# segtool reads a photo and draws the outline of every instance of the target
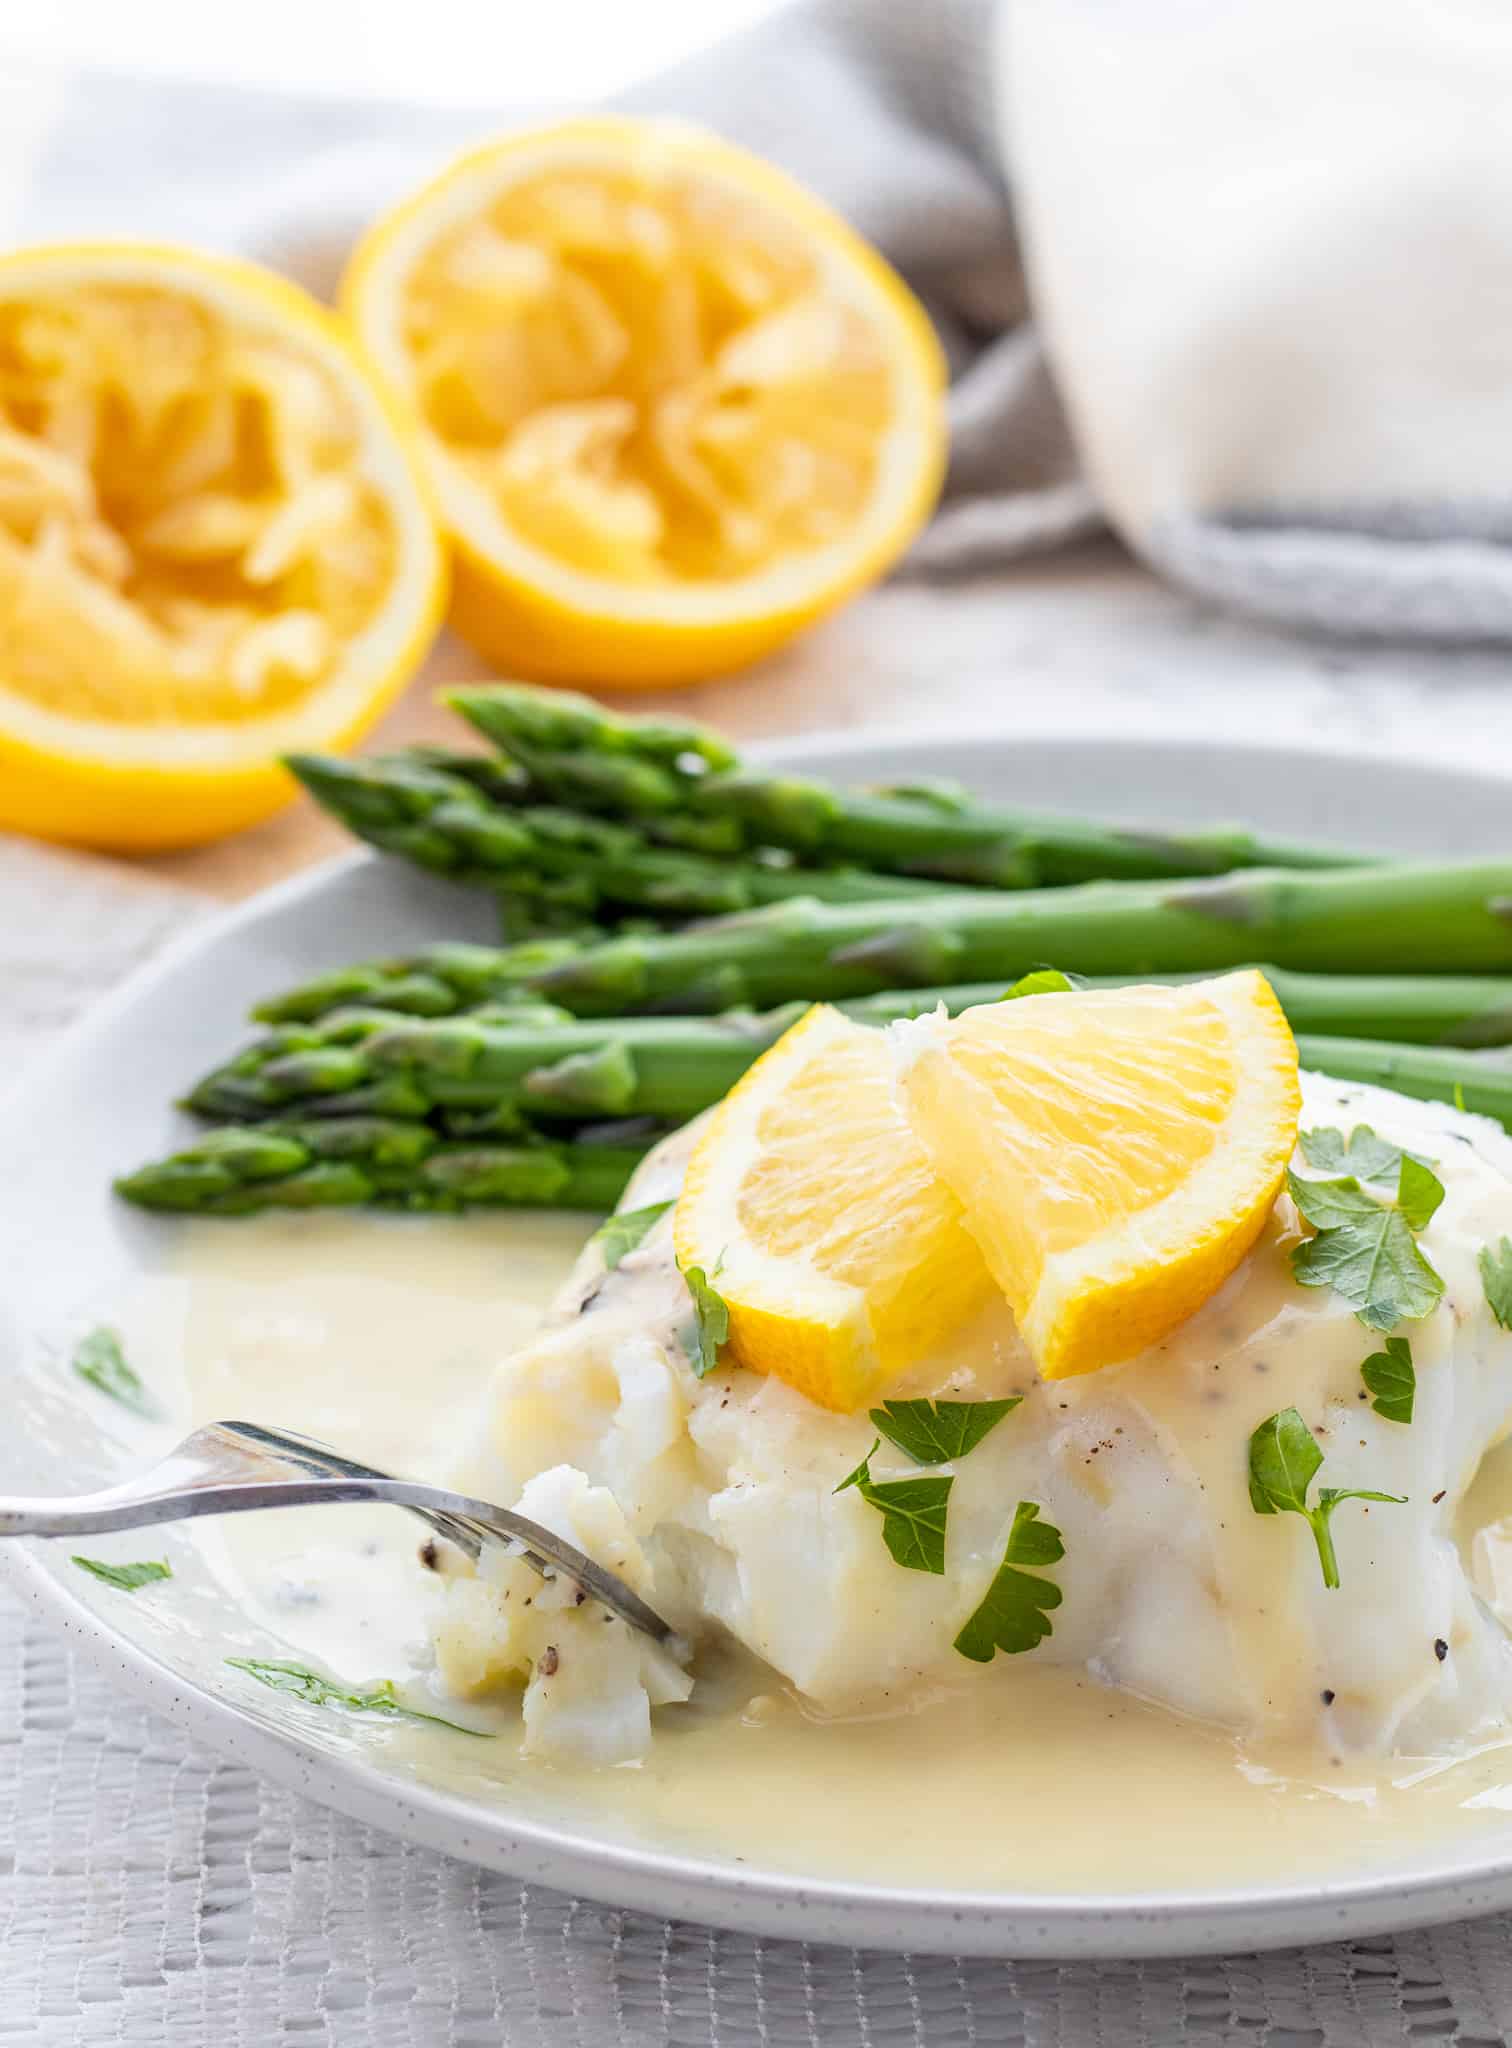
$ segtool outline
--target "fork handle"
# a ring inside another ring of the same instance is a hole
[[[82,1536],[218,1515],[289,1506],[371,1502],[403,1506],[419,1512],[476,1556],[487,1534],[501,1534],[518,1545],[527,1562],[549,1577],[557,1569],[630,1623],[663,1644],[673,1638],[673,1628],[624,1584],[576,1548],[541,1525],[485,1501],[422,1482],[384,1476],[312,1476],[184,1486],[153,1493],[116,1489],[78,1497],[0,1498],[0,1538]]]
[[[268,1480],[168,1490],[160,1493],[98,1494],[57,1497],[0,1497],[0,1537],[85,1536],[213,1515],[251,1511],[259,1508],[384,1499],[411,1506],[393,1491],[376,1492],[373,1482],[345,1479]],[[433,1490],[411,1485],[409,1492],[428,1495]],[[393,1481],[390,1486],[403,1491],[407,1482]]]

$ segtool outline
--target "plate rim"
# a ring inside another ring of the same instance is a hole
[[[439,1852],[610,1905],[767,1936],[936,1953],[1128,1959],[1281,1947],[1437,1924],[1512,1905],[1512,1842],[1500,1855],[1427,1859],[1414,1871],[1150,1894],[1026,1893],[880,1885],[735,1868],[725,1859],[584,1838],[575,1823],[556,1827],[386,1772],[370,1751],[326,1748],[179,1674],[151,1649],[114,1630],[105,1616],[42,1567],[36,1545],[0,1543],[0,1576],[39,1614],[59,1624],[99,1671],[120,1677],[175,1724],[296,1793]],[[944,748],[1109,750],[1134,756],[1261,757],[1279,774],[1288,762],[1393,765],[1413,779],[1507,790],[1512,775],[1483,765],[1412,761],[1394,753],[1177,735],[954,729],[893,724],[752,744],[745,754],[797,772],[903,746],[920,758]],[[200,953],[312,896],[325,894],[381,857],[357,848],[333,856],[200,919],[122,981],[30,1060],[0,1099],[0,1128],[24,1116],[24,1098],[39,1079],[88,1053],[151,988]]]

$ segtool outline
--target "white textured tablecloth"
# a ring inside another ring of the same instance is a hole
[[[1248,2048],[1502,2048],[1512,2023],[1512,1918],[1270,1956],[1112,1966],[909,1958],[755,1940],[574,1902],[397,1842],[266,1784],[246,1767],[217,1759],[93,1672],[47,1626],[0,1592],[0,2041],[43,2048],[647,2048],[1159,2048],[1242,2043]],[[206,907],[202,898],[119,867],[0,840],[0,1060],[9,1068]]]

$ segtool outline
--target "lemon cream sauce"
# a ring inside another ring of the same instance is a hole
[[[1115,1690],[1084,1669],[1019,1657],[882,1693],[862,1706],[822,1713],[744,1650],[703,1657],[691,1702],[659,1710],[651,1750],[640,1762],[603,1771],[521,1755],[518,1707],[493,1702],[451,1711],[494,1734],[484,1742],[418,1724],[385,1726],[373,1736],[393,1769],[456,1793],[635,1844],[702,1853],[796,1873],[968,1889],[1133,1892],[1384,1869],[1477,1834],[1490,1850],[1512,1833],[1512,1751],[1504,1726],[1382,1758],[1352,1744],[1348,1715],[1279,1713],[1263,1737],[1238,1740],[1212,1720],[1143,1703],[1132,1667]],[[315,1214],[184,1225],[169,1269],[121,1320],[164,1387],[179,1362],[184,1406],[195,1420],[235,1414],[328,1437],[362,1457],[428,1476],[497,1483],[495,1362],[525,1342],[568,1277],[591,1222],[561,1215],[410,1219]],[[1347,1695],[1349,1659],[1426,1659],[1428,1685],[1438,1665],[1431,1641],[1357,1642],[1358,1593],[1371,1573],[1395,1569],[1364,1522],[1337,1521],[1344,1586],[1322,1609],[1341,1670],[1296,1669],[1297,1640],[1281,1617],[1288,1598],[1312,1600],[1310,1539],[1296,1517],[1254,1517],[1233,1479],[1234,1437],[1323,1380],[1337,1398],[1374,1340],[1348,1317],[1328,1319],[1322,1358],[1281,1342],[1250,1346],[1246,1379],[1205,1389],[1195,1371],[1172,1369],[1136,1389],[1140,1431],[1177,1438],[1197,1484],[1234,1496],[1235,1513],[1215,1516],[1224,1584],[1249,1586],[1254,1609],[1240,1691],[1266,1688],[1265,1658],[1280,1658],[1289,1700],[1326,1687]],[[332,1507],[226,1519],[196,1531],[205,1567],[272,1655],[307,1660],[358,1686],[391,1676],[432,1711],[450,1711],[434,1672],[429,1638],[447,1587],[417,1562],[418,1526],[397,1511]],[[1512,1451],[1487,1457],[1453,1529],[1483,1597],[1512,1613]],[[1286,1218],[1210,1312],[1282,1340],[1299,1293],[1285,1271]],[[1414,1435],[1398,1427],[1393,1469],[1343,1479],[1415,1493],[1428,1478],[1449,1489],[1445,1514],[1471,1474],[1431,1469],[1455,1432]],[[1458,1290],[1484,1192],[1470,1187],[1456,1207],[1452,1170],[1436,1256]],[[1121,1440],[1089,1429],[1078,1482],[1110,1493],[1120,1485]],[[1187,1652],[1170,1609],[1152,1601],[1138,1656],[1179,1664]],[[1419,1381],[1458,1370],[1450,1343],[1417,1345]],[[1085,1380],[1065,1394],[1069,1429],[1092,1396]],[[1361,1406],[1360,1439],[1376,1447],[1383,1426]],[[475,1471],[458,1475],[457,1445],[481,1446]],[[898,1574],[899,1594],[916,1599],[927,1575]],[[1412,1595],[1400,1626],[1418,1631]]]

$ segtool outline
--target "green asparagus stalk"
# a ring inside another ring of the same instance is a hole
[[[418,1016],[450,1014],[483,1003],[540,1004],[530,987],[533,976],[578,952],[576,942],[558,940],[494,947],[459,941],[439,942],[412,954],[357,963],[301,983],[256,1005],[253,1016],[270,1024],[315,1021],[335,1010],[363,1006]]]
[[[684,745],[676,757],[646,741],[639,721],[614,717],[585,697],[558,704],[560,693],[500,685],[453,689],[444,698],[509,760],[502,776],[452,761],[502,802],[522,790],[556,804],[641,821],[653,837],[717,852],[768,846],[785,847],[807,860],[851,862],[880,871],[1000,888],[1059,886],[1094,879],[1145,879],[1221,873],[1250,866],[1327,867],[1362,863],[1363,855],[1260,837],[1240,827],[1217,826],[1177,832],[1118,827],[1024,808],[982,804],[947,784],[860,793],[814,780],[741,769],[721,774],[709,746]]]
[[[555,1020],[516,1025],[508,1012],[481,1021],[475,1013],[440,1019],[389,1017],[386,1029],[368,1030],[352,1037],[338,1012],[329,1033],[307,1026],[293,1045],[287,1032],[271,1035],[197,1082],[183,1105],[208,1118],[239,1121],[352,1115],[354,1108],[393,1117],[422,1119],[436,1112],[485,1111],[515,1118],[520,1131],[529,1119],[579,1119],[647,1115],[680,1121],[718,1100],[767,1045],[772,1044],[806,1007],[801,1003],[763,1015],[739,1011],[723,1017],[626,1018],[596,1024],[555,1012]]]
[[[581,1015],[603,1015],[638,1009],[697,1011],[776,1004],[797,998],[841,1000],[886,989],[960,980],[1010,979],[1048,960],[1075,973],[1125,976],[1223,969],[1260,955],[1289,970],[1358,973],[1491,973],[1512,971],[1512,861],[1305,871],[1259,870],[1180,882],[1107,882],[1011,895],[955,894],[877,905],[826,905],[798,900],[680,932],[620,939],[584,950],[533,978],[537,991]]]
[[[1435,975],[1340,975],[1290,971],[1267,963],[1244,962],[1266,975],[1295,1033],[1469,1048],[1512,1045],[1512,977]],[[847,1002],[841,1006],[865,1021],[882,1022],[922,1014],[942,1001],[951,1012],[1001,997],[1002,981],[946,985],[938,989],[892,991]],[[1136,982],[1175,985],[1203,978],[1200,972],[1078,977],[1090,988],[1126,987]]]
[[[542,754],[590,753],[658,768],[681,780],[737,768],[739,756],[722,736],[697,723],[656,718],[616,718],[590,697],[563,689],[504,683],[475,686],[442,693],[444,700],[471,717],[494,719],[510,741]],[[497,743],[512,752],[502,737]]]
[[[504,810],[471,783],[428,762],[406,757],[373,757],[355,761],[312,753],[287,756],[287,765],[315,799],[353,833],[386,852],[457,880],[507,891],[512,900],[536,899],[551,911],[590,915],[606,905],[628,906],[670,916],[706,916],[784,901],[800,895],[838,903],[890,900],[904,890],[926,897],[938,892],[929,883],[877,876],[861,868],[802,868],[750,855],[727,861],[654,845],[633,828],[544,806]]]
[[[414,1016],[443,1017],[507,1002],[520,1022],[544,1007],[550,1022],[569,1014],[542,1003],[527,986],[534,975],[575,956],[579,948],[568,942],[495,949],[455,942],[394,959],[359,963],[294,987],[257,1005],[253,1016],[266,1022],[316,1021],[354,1005]],[[1512,1043],[1512,978],[1460,976],[1370,976],[1291,973],[1268,964],[1262,966],[1295,1031],[1466,1046]],[[899,992],[896,999],[913,1006],[897,1014],[915,1014],[942,999],[952,1009],[996,999],[1003,987],[996,981]],[[1169,984],[1195,976],[1161,975],[1087,977],[1090,987],[1125,986],[1135,977]],[[884,993],[866,1001],[885,1005],[891,998]]]
[[[186,1213],[237,1216],[261,1209],[368,1205],[448,1212],[470,1206],[549,1206],[597,1210],[612,1207],[645,1149],[666,1126],[656,1123],[597,1128],[590,1143],[509,1145],[449,1142],[425,1124],[378,1118],[357,1118],[222,1128],[168,1158],[148,1165],[116,1182],[118,1193],[142,1207]],[[1512,1057],[1492,1053],[1302,1035],[1297,1042],[1302,1066],[1344,1079],[1384,1086],[1421,1099],[1444,1101],[1492,1117],[1512,1130]],[[752,1049],[732,1035],[719,1053],[710,1041],[697,1084],[689,1082],[676,1114],[704,1105],[690,1098],[715,1088],[721,1056],[735,1079]],[[697,1027],[697,1020],[676,1019],[678,1027]]]
[[[719,856],[742,855],[766,844],[751,834],[735,809],[727,813],[698,797],[700,781],[685,782],[656,765],[592,753],[563,754],[559,769],[547,758],[536,758],[536,775],[504,756],[428,745],[404,748],[392,759],[422,764],[467,781],[496,804],[507,807],[547,803],[633,825],[653,843]]]
[[[336,1011],[323,1023],[286,1027],[268,1034],[196,1084],[184,1105],[216,1121],[347,1115],[360,1112],[421,1119],[437,1113],[488,1112],[492,1132],[521,1134],[540,1121],[639,1114],[681,1121],[721,1098],[763,1049],[776,1041],[806,1008],[802,1001],[762,1013],[735,1010],[716,1017],[674,1016],[580,1019],[548,1006],[486,1007],[449,1017],[408,1018],[371,1009]],[[1265,969],[1296,1031],[1461,1044],[1512,1040],[1512,981],[1460,978],[1322,977]],[[841,1005],[858,1021],[879,1025],[944,1005],[951,1013],[1001,997],[1001,981],[888,992]],[[1093,981],[1093,987],[1127,985],[1127,976]]]
[[[1383,1087],[1419,1099],[1445,1102],[1493,1118],[1512,1131],[1512,1056],[1497,1051],[1461,1052],[1447,1049],[1350,1038],[1317,1038],[1305,1034],[1297,1039],[1301,1065],[1334,1077]]]
[[[424,1124],[361,1117],[329,1122],[221,1129],[166,1159],[145,1166],[115,1182],[118,1193],[141,1208],[211,1215],[242,1215],[268,1209],[374,1205],[412,1210],[453,1211],[472,1206],[543,1206],[601,1211],[612,1208],[645,1148],[645,1143],[614,1145],[588,1143],[509,1145],[446,1142]]]

